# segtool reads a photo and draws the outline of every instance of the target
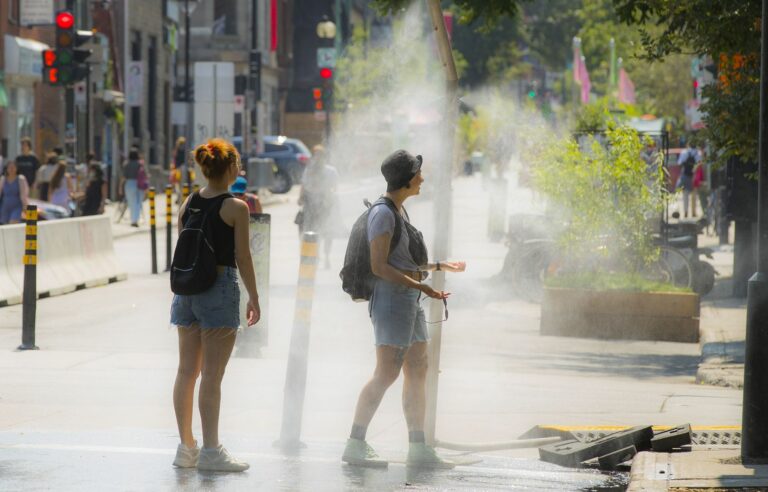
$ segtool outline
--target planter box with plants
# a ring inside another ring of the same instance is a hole
[[[676,267],[669,261],[671,257],[655,245],[651,223],[661,217],[663,174],[660,155],[651,153],[647,136],[643,141],[635,130],[609,122],[599,138],[589,135],[566,139],[541,156],[533,170],[534,185],[547,197],[552,212],[561,216],[566,226],[556,239],[555,258],[545,269],[544,291],[541,307],[540,334],[611,339],[631,339],[697,342],[699,337],[699,297],[676,280]]]
[[[611,339],[653,340],[695,343],[699,341],[699,295],[690,292],[680,291],[661,292],[614,290],[594,290],[558,287],[545,287],[541,307],[540,335],[548,335]]]

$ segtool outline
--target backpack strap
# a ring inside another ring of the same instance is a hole
[[[402,216],[398,213],[393,201],[386,197],[382,196],[380,199],[373,203],[369,208],[369,210],[378,205],[386,205],[392,212],[394,214],[396,223],[391,240],[389,253],[390,255],[398,243],[402,234]]]

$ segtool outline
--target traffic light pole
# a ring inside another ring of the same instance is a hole
[[[768,212],[766,208],[768,204],[768,0],[762,0],[762,38],[760,84],[760,97],[758,195],[757,271],[749,281],[748,287],[743,402],[741,454],[744,463],[768,463],[768,394],[765,390],[768,385]]]

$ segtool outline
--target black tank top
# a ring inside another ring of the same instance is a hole
[[[217,261],[217,265],[236,267],[235,254],[234,227],[228,225],[222,220],[219,212],[222,204],[227,198],[221,199],[221,195],[211,198],[205,198],[194,192],[182,217],[182,223],[186,224],[190,208],[200,209],[204,212],[211,207],[215,207],[208,216],[214,249]],[[228,192],[226,197],[233,197]]]

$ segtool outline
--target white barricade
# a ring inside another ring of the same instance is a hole
[[[22,262],[24,243],[24,226],[22,225],[0,227],[0,306],[12,304],[17,304],[21,302],[23,279],[23,267]],[[13,269],[10,267],[14,262],[18,264],[18,268]]]
[[[115,255],[109,217],[103,215],[98,216],[38,222],[37,296],[44,297],[63,294],[88,287],[105,284],[125,279],[126,275],[121,269]],[[1,227],[2,249],[0,258],[0,305],[20,303],[23,289],[24,224]]]

